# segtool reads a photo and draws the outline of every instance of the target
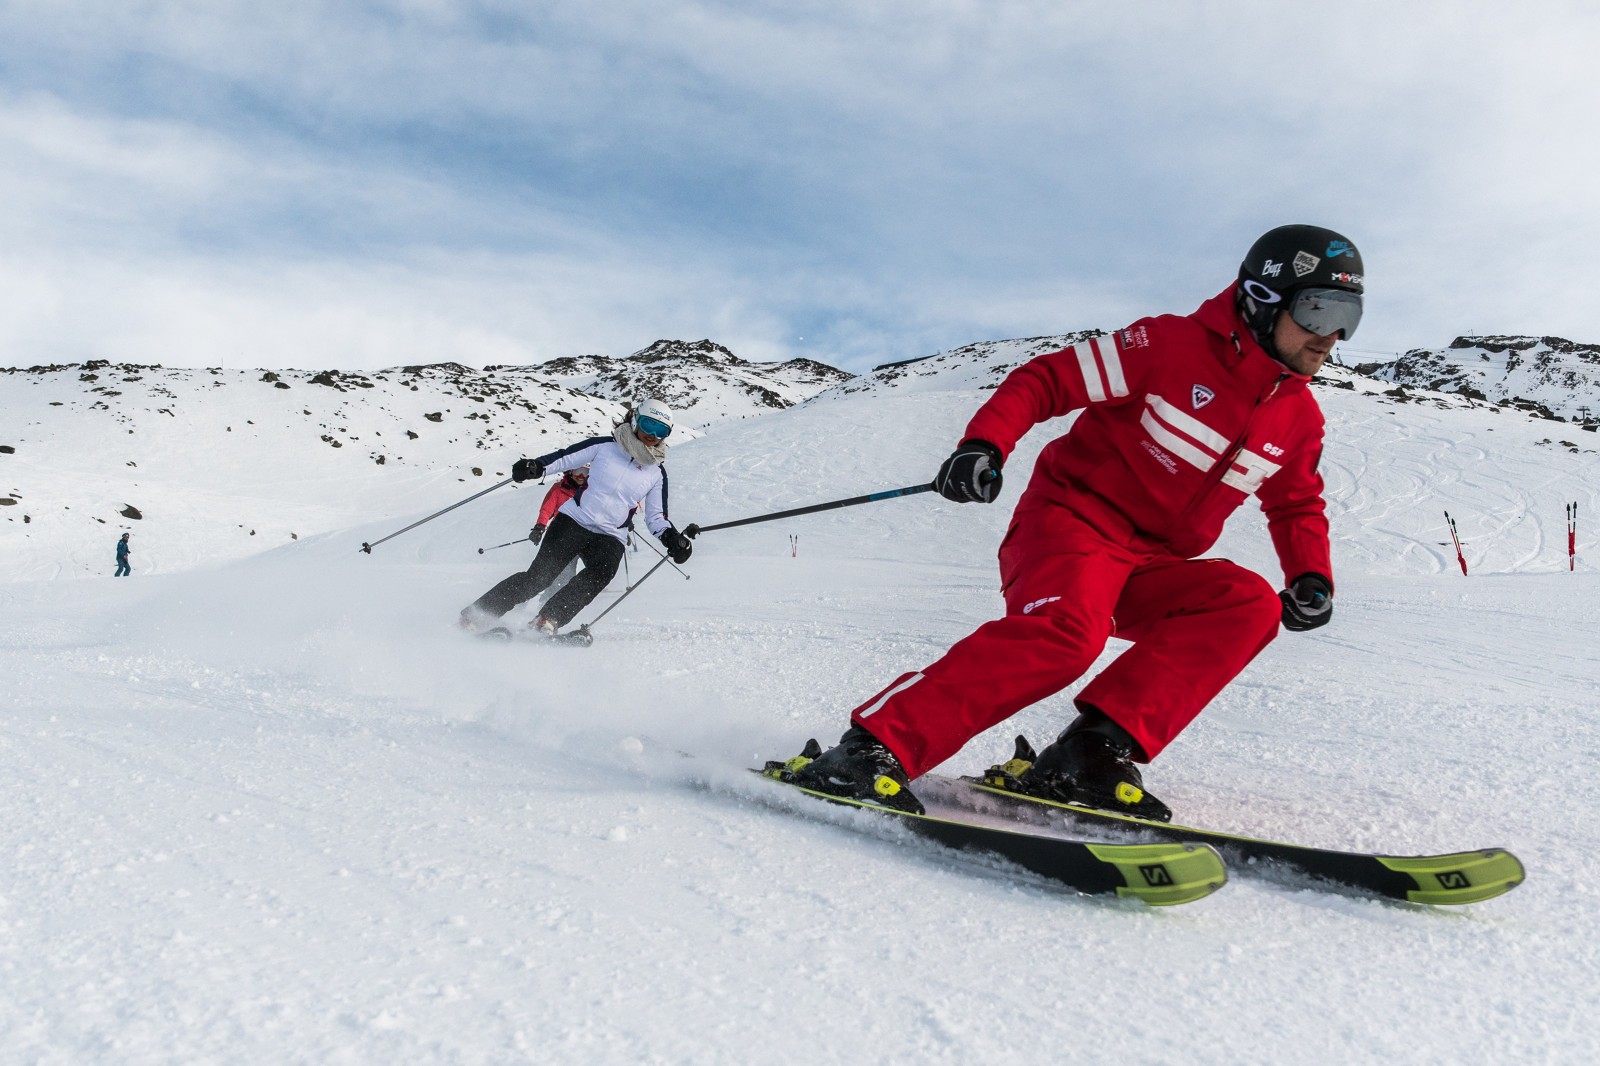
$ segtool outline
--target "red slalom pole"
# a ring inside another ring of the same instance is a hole
[[[1445,511],[1445,516],[1451,532],[1462,574],[1468,576],[1468,568],[1462,550],[1454,520],[1449,516],[1448,511]]]
[[[1569,572],[1575,571],[1575,543],[1577,502],[1575,501],[1567,506],[1569,563]]]

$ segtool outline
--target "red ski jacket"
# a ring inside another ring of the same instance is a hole
[[[542,502],[536,525],[547,526],[561,506],[577,493],[579,486],[562,476],[548,491]]]
[[[1228,516],[1253,494],[1259,498],[1287,582],[1310,571],[1333,578],[1322,479],[1318,471],[1325,420],[1304,376],[1294,373],[1264,352],[1237,314],[1232,286],[1188,316],[1166,315],[1143,319],[1111,336],[1101,336],[1034,359],[1012,371],[970,421],[963,438],[987,441],[1008,457],[1018,441],[1034,424],[1083,409],[1069,431],[1044,447],[1012,522],[1034,507],[1065,505],[1110,537],[1193,559],[1214,545]]]

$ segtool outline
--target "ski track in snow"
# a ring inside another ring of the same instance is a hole
[[[127,581],[16,581],[0,586],[0,1060],[22,1062],[699,1062],[981,1062],[1011,1047],[1056,1062],[1584,1062],[1600,1040],[1587,989],[1600,965],[1595,909],[1600,685],[1593,649],[1594,568],[1566,573],[1563,502],[1597,513],[1593,456],[1538,444],[1549,429],[1516,416],[1430,409],[1325,389],[1338,601],[1333,625],[1312,634],[1283,634],[1148,772],[1149,784],[1189,822],[1313,844],[1419,852],[1503,844],[1527,863],[1530,881],[1508,897],[1467,908],[1428,910],[1242,877],[1198,904],[1161,910],[1079,897],[977,859],[956,860],[867,816],[767,796],[743,768],[838,735],[850,707],[1000,610],[993,552],[1049,426],[1035,430],[1009,465],[1003,506],[958,508],[927,494],[701,536],[684,577],[665,566],[601,623],[588,650],[479,643],[452,628],[456,609],[531,557],[531,547],[474,553],[527,528],[539,494],[499,492],[362,556],[355,548],[419,518],[402,514],[214,568]],[[674,519],[704,524],[925,481],[983,394],[931,391],[843,398],[720,427],[672,453]],[[978,738],[943,770],[970,773],[1007,754],[1016,731],[1043,743],[1069,719],[1070,689]],[[1279,579],[1262,520],[1247,505],[1217,549]],[[1442,511],[1459,522],[1473,577],[1460,577]],[[648,550],[627,557],[631,581],[656,561]]]

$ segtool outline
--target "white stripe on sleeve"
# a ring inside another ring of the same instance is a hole
[[[1117,353],[1115,335],[1109,334],[1092,339],[1099,350],[1111,396],[1117,398],[1127,397],[1130,393],[1125,379],[1121,362]]]
[[[1099,365],[1091,344],[1086,341],[1073,346],[1072,350],[1078,360],[1090,402],[1103,402],[1108,399],[1102,380]]]

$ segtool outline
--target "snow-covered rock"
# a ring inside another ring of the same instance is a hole
[[[1559,337],[1504,336],[1462,336],[1443,349],[1415,349],[1390,362],[1360,365],[1359,370],[1376,378],[1407,387],[1457,393],[1478,400],[1524,410],[1550,418],[1571,421],[1600,422],[1600,347],[1576,343]]]
[[[778,363],[753,363],[742,359],[720,344],[705,339],[698,341],[660,340],[625,358],[592,355],[558,358],[532,368],[539,376],[578,391],[627,403],[646,394],[663,400],[677,412],[681,424],[703,426],[725,418],[742,417],[788,407],[853,377],[847,372],[805,358]]]

